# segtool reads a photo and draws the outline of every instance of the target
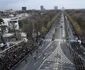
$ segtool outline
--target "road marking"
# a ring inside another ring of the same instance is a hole
[[[53,41],[64,41],[65,43],[66,39],[56,39]],[[70,40],[70,42],[78,42],[75,40]],[[51,41],[51,39],[45,39],[47,40],[43,40],[46,41]],[[40,50],[42,48],[41,46]],[[60,35],[61,35],[61,34],[60,33]]]
[[[51,41],[46,48],[41,52],[44,52],[52,43]]]
[[[36,55],[36,51],[33,55],[34,58]]]
[[[40,70],[41,66],[43,65],[46,60],[46,58],[39,67],[38,70]]]
[[[41,67],[47,59],[51,57],[54,53],[53,51],[42,63],[39,67],[38,70],[40,70]],[[56,50],[57,49],[53,50],[56,51]]]
[[[37,58],[39,59],[42,55],[41,55]]]
[[[41,52],[44,52],[52,43],[51,41],[46,48]],[[41,55],[37,58],[39,58],[43,55]]]
[[[43,59],[44,60],[46,57],[43,58]]]
[[[82,56],[77,53],[80,58],[85,61],[84,57],[83,59]]]
[[[33,64],[35,65],[39,62],[37,61],[37,62]]]
[[[28,67],[29,63],[27,63],[24,68],[23,70],[24,70]]]
[[[51,41],[53,39],[46,39],[43,41]]]
[[[62,39],[56,39],[53,41],[62,41]]]

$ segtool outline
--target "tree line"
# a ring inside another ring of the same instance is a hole
[[[39,11],[35,13],[35,12],[29,17],[20,21],[20,28],[25,32],[26,32],[28,38],[32,38],[33,36],[33,31],[35,33],[36,37],[38,36],[45,35],[43,34],[47,33],[47,30],[48,32],[51,26],[57,18],[58,17],[58,13],[61,11],[57,11],[51,10],[52,11],[47,11],[39,12]]]

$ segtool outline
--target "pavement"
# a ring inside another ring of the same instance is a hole
[[[62,12],[60,19],[57,19],[56,21],[51,28],[47,35],[46,35],[44,40],[43,41],[42,45],[40,45],[38,49],[31,54],[33,55],[28,55],[25,59],[12,69],[13,70],[76,70],[75,66],[72,60],[72,54],[71,54],[66,42],[65,37],[65,26],[64,19],[64,15]],[[57,28],[56,37],[55,35],[55,39],[56,40],[52,41],[52,38],[56,28]]]

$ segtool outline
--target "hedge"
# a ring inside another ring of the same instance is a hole
[[[71,18],[67,12],[66,14],[67,16],[74,28],[77,34],[77,35],[81,36],[82,35],[82,31],[78,23]]]

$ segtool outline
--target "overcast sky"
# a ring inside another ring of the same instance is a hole
[[[68,8],[76,8],[74,9],[78,8],[77,9],[81,8],[81,9],[85,8],[85,0],[0,0],[0,10],[14,9],[15,10],[21,10],[22,5],[23,6],[26,6],[28,10],[29,9],[40,9],[41,4],[42,6],[43,4],[44,8],[48,9],[52,9],[55,7],[53,6],[58,6],[59,8],[63,7]]]

